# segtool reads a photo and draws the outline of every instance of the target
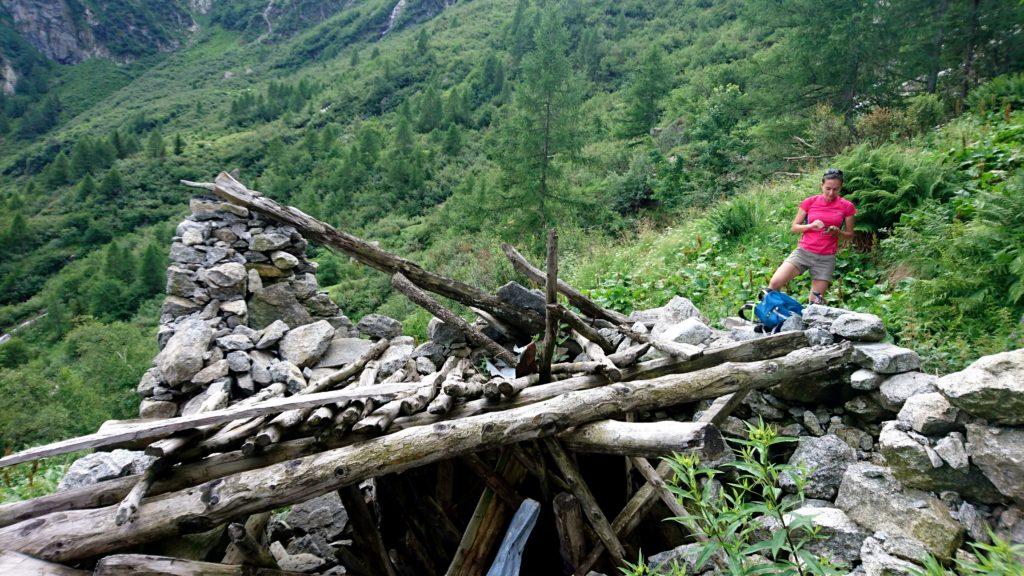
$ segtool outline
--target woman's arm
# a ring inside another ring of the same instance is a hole
[[[842,228],[835,228],[829,231],[831,233],[839,239],[844,240],[852,240],[854,236],[854,216],[852,215],[846,217]]]
[[[791,227],[791,232],[794,233],[801,234],[809,230],[819,230],[824,228],[824,223],[820,220],[816,220],[808,224],[801,223],[806,219],[807,213],[802,209],[798,209],[797,213],[792,222]]]

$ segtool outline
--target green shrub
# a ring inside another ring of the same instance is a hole
[[[885,107],[874,107],[864,114],[857,117],[855,121],[856,132],[862,139],[876,143],[885,142],[897,137],[908,136],[916,131],[912,125],[912,121],[905,111],[897,108]]]
[[[940,97],[935,94],[924,93],[912,97],[908,99],[906,111],[906,116],[908,123],[915,127],[918,132],[923,132],[938,125],[943,119],[945,112],[945,107]]]
[[[978,112],[993,111],[999,111],[1008,105],[1013,109],[1020,110],[1024,105],[1024,73],[1018,73],[999,76],[975,88],[968,97],[968,102],[970,109]]]
[[[915,570],[916,576],[1019,576],[1024,575],[1024,546],[1011,544],[991,533],[992,544],[978,543],[972,543],[975,559],[957,559],[955,565],[955,571],[947,569],[937,560],[931,556],[926,560],[924,570]]]
[[[707,216],[714,229],[722,239],[728,241],[737,239],[756,228],[762,223],[763,219],[760,208],[754,199],[749,196],[741,196],[715,206]]]

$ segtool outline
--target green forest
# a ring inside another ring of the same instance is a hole
[[[0,54],[22,75],[13,92],[0,99],[0,330],[30,322],[0,346],[0,448],[7,450],[92,431],[104,420],[135,416],[135,386],[157,350],[155,335],[171,236],[192,195],[178,180],[210,181],[221,170],[237,169],[244,184],[441,273],[491,289],[517,277],[498,246],[507,240],[538,262],[548,227],[559,229],[563,274],[605,305],[625,312],[661,305],[675,294],[686,295],[715,322],[754,297],[797,240],[787,229],[800,199],[816,193],[822,169],[834,165],[847,172],[844,195],[859,206],[857,237],[841,254],[830,303],[881,315],[897,343],[920,350],[928,372],[946,373],[988,353],[1024,345],[1024,4],[1016,0],[858,2],[850,0],[679,0],[674,2],[551,0],[410,0],[396,18],[391,1],[322,2],[321,19],[287,11],[269,32],[260,17],[264,2],[220,1],[187,32],[167,23],[177,15],[135,10],[134,0],[94,1],[109,8],[103,26],[149,23],[152,34],[119,37],[110,50],[116,57],[55,64],[18,36],[9,14],[0,7]],[[401,319],[408,332],[424,336],[429,315],[389,289],[386,276],[312,245],[320,282],[353,321],[373,311]]]

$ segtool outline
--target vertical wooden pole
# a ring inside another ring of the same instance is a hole
[[[557,230],[553,228],[548,232],[547,241],[546,275],[545,290],[546,300],[545,329],[541,362],[539,369],[541,383],[547,383],[551,381],[551,365],[555,347],[558,321],[557,300],[557,279],[558,269],[557,246]]]

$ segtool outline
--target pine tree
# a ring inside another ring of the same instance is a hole
[[[659,103],[670,86],[671,78],[660,48],[652,46],[643,56],[627,90],[626,99],[626,110],[622,126],[622,134],[627,137],[645,136],[660,118],[661,110]]]
[[[349,63],[350,67],[355,67],[359,65],[360,61],[360,54],[358,48],[353,48],[350,58]]]
[[[452,123],[446,132],[443,142],[443,149],[445,153],[450,156],[457,156],[461,150],[462,144],[462,137],[461,130],[457,124]]]
[[[69,163],[70,169],[70,175],[72,179],[77,180],[94,170],[97,164],[94,153],[94,147],[91,139],[86,135],[80,138],[75,144],[73,148]]]
[[[137,294],[143,299],[160,293],[164,290],[166,279],[163,252],[156,242],[150,242],[145,249],[139,262],[136,277]]]
[[[104,176],[99,185],[98,191],[101,196],[108,199],[112,199],[117,197],[123,193],[124,189],[124,184],[120,174],[116,168],[111,168]]]
[[[429,51],[429,38],[425,28],[421,27],[416,39],[416,53],[421,57],[426,55]]]
[[[77,189],[77,196],[80,201],[84,201],[96,196],[97,191],[97,187],[92,175],[86,174],[80,182]]]
[[[598,31],[593,28],[587,28],[582,33],[577,47],[576,58],[578,65],[586,74],[589,79],[595,80],[599,78],[601,62],[604,56],[604,48]]]
[[[520,232],[533,232],[541,237],[541,231],[554,222],[555,198],[562,190],[559,164],[577,156],[581,145],[580,122],[578,114],[581,95],[578,82],[572,71],[567,54],[567,35],[555,7],[551,4],[543,10],[534,38],[535,49],[524,57],[522,65],[522,81],[516,88],[513,107],[505,132],[503,171],[507,199],[511,210],[525,212],[522,216],[514,219]]]
[[[52,187],[63,186],[69,183],[70,169],[69,161],[67,156],[63,151],[58,153],[47,169],[47,175],[46,180],[48,185]]]
[[[162,137],[159,131],[155,129],[151,131],[146,147],[147,154],[150,158],[157,159],[161,159],[165,157],[166,153],[166,147]]]
[[[185,147],[185,143],[183,139],[180,134],[176,133],[173,144],[173,155],[181,155],[183,152]]]
[[[435,83],[431,82],[427,87],[420,100],[417,127],[418,131],[422,133],[427,133],[439,127],[444,118],[443,104],[439,92]]]

